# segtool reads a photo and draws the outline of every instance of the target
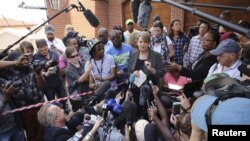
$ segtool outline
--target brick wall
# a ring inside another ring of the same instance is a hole
[[[130,0],[80,0],[87,9],[90,9],[99,20],[101,24],[97,28],[91,27],[91,26],[81,12],[78,12],[74,9],[67,13],[64,13],[52,20],[51,23],[55,28],[56,32],[56,36],[62,38],[64,35],[64,28],[66,24],[72,24],[75,28],[81,35],[85,35],[89,39],[97,36],[97,32],[100,27],[105,27],[109,29],[109,31],[116,25],[122,25],[125,29],[124,23],[127,18],[131,18],[130,5]],[[182,22],[184,27],[184,31],[186,31],[197,22],[200,17],[193,15],[189,12],[183,11],[183,10],[170,5],[166,3],[152,2],[153,9],[149,23],[149,27],[151,27],[153,23],[152,22],[152,17],[155,15],[160,15],[162,21],[167,28],[171,20],[176,19],[180,19]],[[224,0],[174,0],[178,2],[181,1],[203,3],[218,4],[234,6],[239,6],[244,7],[249,6],[249,0],[238,0],[240,1]],[[234,21],[240,21],[238,20],[243,19],[250,20],[250,15],[244,11],[232,11]],[[207,8],[203,8],[197,7],[197,9],[210,14],[219,16],[219,13],[224,9]],[[70,4],[74,3],[78,5],[75,0],[61,0],[61,8]],[[49,17],[57,13],[59,11],[52,11],[49,7],[48,12]]]
[[[184,28],[184,22],[185,24],[184,17],[184,10],[177,8],[178,7],[171,6],[171,21],[175,19],[179,19],[181,21],[182,29]],[[183,2],[186,0],[174,0],[172,1],[179,2]]]
[[[108,2],[109,7],[108,12],[109,10],[109,27],[107,28],[111,29],[116,25],[122,25],[123,20],[122,17],[122,4],[120,0],[109,0],[109,4]]]
[[[66,24],[70,24],[71,18],[70,14],[63,12],[65,13],[63,13],[56,17],[52,20],[51,19],[50,23],[55,29],[55,33],[56,37],[61,38],[64,36],[64,28]],[[57,10],[55,11],[51,9],[49,5],[48,4],[48,0],[45,1],[47,1],[48,9],[47,14],[48,12],[48,17],[51,17],[60,11]],[[69,6],[69,3],[68,5],[67,0],[61,0],[60,9],[63,9],[64,7],[65,5],[65,7]],[[73,11],[72,9],[71,11]]]

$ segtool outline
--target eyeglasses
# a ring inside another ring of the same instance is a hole
[[[70,58],[73,58],[78,57],[78,54],[70,56]]]

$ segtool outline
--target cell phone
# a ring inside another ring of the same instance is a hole
[[[180,109],[181,103],[179,102],[174,102],[172,106],[172,114],[175,115],[180,114]]]
[[[151,105],[154,106],[155,106],[154,101],[151,101]]]
[[[97,119],[97,116],[96,115],[92,115],[91,113],[89,123],[94,125]]]
[[[148,99],[147,102],[147,106],[149,109],[150,105]]]
[[[149,80],[149,85],[150,83],[151,88],[154,88],[154,86],[151,80]]]
[[[80,141],[82,137],[82,135],[81,134],[77,132],[78,133],[75,133],[73,137],[72,137],[70,141]]]

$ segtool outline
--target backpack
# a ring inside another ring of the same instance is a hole
[[[235,98],[237,97],[246,98],[250,99],[250,88],[244,85],[238,84],[230,84],[228,85],[227,85],[222,88],[215,90],[213,90],[209,91],[205,94],[210,95],[217,97],[216,99],[210,106],[206,112],[205,117],[207,125],[211,125],[212,122],[210,121],[212,120],[211,117],[213,112],[219,105],[221,101],[225,101],[229,99]]]

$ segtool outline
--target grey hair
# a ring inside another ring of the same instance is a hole
[[[54,106],[51,103],[47,102],[46,104],[41,107],[37,114],[38,119],[39,123],[45,127],[52,127],[54,126],[54,122],[56,117],[56,113],[48,109],[52,106]]]
[[[101,27],[100,29],[99,27],[98,34],[108,34],[108,29],[103,27]]]

